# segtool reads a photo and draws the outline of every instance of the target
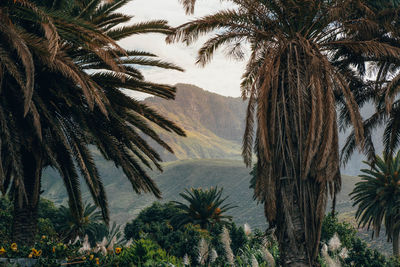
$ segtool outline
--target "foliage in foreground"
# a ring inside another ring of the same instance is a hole
[[[208,229],[203,229],[199,226],[190,223],[180,227],[173,218],[182,211],[173,203],[155,203],[141,212],[138,217],[128,224],[125,229],[125,238],[133,240],[127,243],[119,238],[113,238],[118,229],[106,237],[106,242],[96,241],[94,245],[81,239],[71,243],[62,242],[54,228],[58,230],[57,209],[51,201],[41,200],[39,214],[44,217],[40,219],[44,222],[34,245],[30,247],[19,244],[15,244],[8,240],[9,232],[3,230],[10,228],[12,210],[3,207],[12,207],[8,200],[3,198],[0,202],[0,235],[5,238],[0,240],[0,258],[29,258],[37,260],[36,265],[41,267],[58,266],[62,263],[72,263],[76,266],[144,266],[183,266],[190,262],[191,266],[225,266],[230,262],[236,266],[280,266],[280,261],[278,245],[274,236],[266,234],[258,230],[252,232],[248,226],[239,227],[232,223],[228,225],[216,225]],[[338,218],[330,215],[325,218],[323,222],[319,261],[323,267],[328,266],[329,261],[338,262],[344,267],[357,266],[373,267],[377,266],[400,267],[400,262],[392,258],[388,258],[375,250],[371,250],[364,241],[357,237],[356,231],[350,224],[338,222]]]
[[[362,227],[373,227],[373,235],[378,236],[383,222],[388,240],[393,242],[393,254],[399,257],[400,253],[399,245],[400,225],[400,211],[399,207],[400,199],[400,150],[394,158],[384,155],[383,159],[377,155],[374,162],[364,162],[370,168],[366,169],[362,169],[361,181],[357,183],[352,193],[351,193],[354,204],[358,206],[356,214],[356,218]]]
[[[181,211],[175,216],[174,220],[178,221],[181,226],[188,223],[199,224],[202,229],[208,229],[218,224],[229,224],[232,220],[232,216],[226,215],[226,212],[235,207],[233,205],[224,203],[228,197],[222,197],[223,188],[211,187],[210,189],[192,188],[189,190],[186,189],[184,193],[180,193],[180,196],[188,203],[175,201],[174,202],[177,208]]]
[[[323,266],[329,266],[328,263],[330,259],[339,261],[342,267],[358,266],[369,267],[382,266],[399,267],[400,263],[399,259],[393,258],[388,258],[376,250],[370,249],[367,244],[356,235],[357,231],[350,224],[343,222],[339,222],[337,216],[333,216],[330,214],[324,218],[321,237],[321,243],[327,245],[328,249],[328,254],[330,258],[326,259],[323,255],[323,246],[322,244],[320,260]],[[336,234],[337,240],[335,237]]]

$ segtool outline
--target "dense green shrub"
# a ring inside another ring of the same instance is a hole
[[[245,245],[248,241],[246,236],[242,227],[238,227],[233,223],[227,224],[215,224],[207,230],[203,229],[198,225],[189,224],[181,225],[174,220],[180,212],[173,203],[162,204],[155,202],[153,205],[141,211],[139,215],[131,222],[126,225],[125,230],[125,238],[133,240],[143,238],[149,238],[157,243],[170,254],[181,258],[187,255],[192,259],[197,259],[198,253],[197,247],[202,237],[215,249],[221,261],[224,259],[224,249],[221,243],[220,238],[223,226],[227,227],[230,233],[230,237],[232,241],[231,246],[234,254],[238,253],[239,249]]]
[[[325,217],[322,228],[321,239],[321,243],[327,244],[336,232],[343,247],[347,248],[348,252],[348,257],[344,259],[340,259],[343,267],[352,266],[375,267],[381,266],[400,267],[400,262],[398,259],[388,258],[376,250],[368,248],[367,244],[356,235],[357,231],[349,224],[345,222],[339,222],[337,216],[333,216],[330,214]]]
[[[38,230],[36,240],[40,240],[41,236],[45,235],[52,238],[58,238],[57,230],[55,226],[60,223],[63,223],[59,219],[58,213],[58,209],[51,201],[44,199],[40,199],[39,205],[38,220]],[[10,200],[6,197],[0,197],[0,239],[3,242],[11,242],[11,230],[12,222],[13,206]]]
[[[12,209],[13,211],[12,203],[5,197],[0,197],[0,240],[6,241],[10,241],[10,237],[12,221]]]
[[[173,256],[169,256],[166,251],[162,249],[158,244],[151,240],[147,239],[138,239],[133,245],[128,248],[123,249],[119,256],[113,262],[122,266],[169,266],[171,266],[167,264],[173,264],[176,266],[181,263],[178,259]]]
[[[344,222],[339,222],[337,216],[332,216],[332,214],[328,214],[330,215],[325,216],[322,227],[321,236],[321,242],[324,243],[328,243],[330,239],[334,236],[335,233],[337,233],[343,246],[347,247],[348,248],[352,247],[354,241],[357,237],[356,236],[357,231],[355,230],[353,226],[348,223]]]

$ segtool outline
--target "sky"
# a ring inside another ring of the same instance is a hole
[[[121,46],[127,49],[131,49],[142,50],[156,54],[163,60],[171,62],[185,69],[185,73],[172,70],[165,70],[157,68],[145,69],[142,71],[148,81],[171,84],[182,83],[189,83],[200,87],[208,91],[214,92],[223,95],[236,97],[240,96],[240,84],[241,76],[244,71],[246,61],[237,61],[226,57],[222,50],[215,54],[214,58],[209,64],[204,67],[197,66],[195,63],[198,50],[206,38],[203,38],[189,47],[181,43],[169,44],[165,44],[165,36],[160,34],[144,34],[125,39],[120,42]],[[132,22],[140,22],[157,19],[163,19],[168,21],[171,26],[176,26],[207,14],[210,14],[220,9],[229,8],[229,3],[222,3],[218,0],[199,0],[196,6],[194,15],[187,16],[178,0],[133,0],[119,11],[134,16]]]

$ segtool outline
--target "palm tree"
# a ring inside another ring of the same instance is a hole
[[[393,255],[400,256],[399,242],[400,226],[400,152],[393,158],[389,158],[385,156],[383,158],[376,156],[375,162],[364,162],[371,169],[362,169],[363,175],[360,175],[362,181],[357,183],[351,195],[354,202],[353,206],[358,206],[356,216],[360,226],[368,228],[373,227],[373,235],[378,236],[383,222],[388,240],[393,242]]]
[[[368,118],[363,121],[364,129],[365,146],[363,151],[367,156],[369,161],[374,161],[376,153],[373,138],[376,129],[384,127],[383,142],[384,148],[384,152],[388,157],[392,157],[400,143],[399,134],[400,129],[398,124],[400,113],[399,107],[400,103],[396,96],[399,92],[398,85],[400,79],[399,72],[400,62],[397,55],[376,59],[373,67],[376,73],[376,79],[366,84],[362,85],[362,90],[358,87],[354,93],[356,101],[360,107],[370,104],[374,104],[375,112]],[[383,0],[381,1],[369,1],[372,7],[376,11],[374,31],[372,33],[375,39],[383,41],[400,48],[398,40],[400,22],[397,17],[400,1],[396,0],[393,1]],[[371,61],[372,56],[358,53],[356,57],[353,55],[345,55],[346,51],[339,51],[336,56],[344,58],[340,64],[356,65],[362,73],[366,72],[365,66],[356,63],[362,63],[366,61]],[[354,131],[348,137],[341,153],[341,161],[345,165],[351,157],[356,148]],[[343,106],[343,102],[341,99],[340,116],[339,126],[344,129],[348,126],[350,120],[347,111]],[[365,33],[360,32],[360,37]]]
[[[176,201],[173,202],[181,212],[172,219],[180,224],[181,226],[188,223],[197,224],[203,229],[207,229],[216,224],[228,224],[232,219],[233,217],[223,214],[235,207],[230,204],[223,204],[228,197],[222,198],[223,189],[213,188],[204,190],[200,188],[196,189],[192,188],[189,190],[185,189],[185,193],[180,193],[180,196],[185,199],[188,203],[184,203]]]
[[[101,211],[98,210],[96,206],[90,203],[86,203],[83,210],[82,217],[77,219],[74,215],[73,217],[71,210],[67,207],[61,205],[58,212],[60,224],[57,227],[57,231],[64,240],[69,241],[74,241],[78,237],[82,239],[88,234],[89,241],[100,241],[94,239],[100,239],[98,233],[106,229],[103,222],[102,217]]]
[[[340,190],[341,180],[339,166],[338,137],[335,96],[342,94],[348,115],[355,132],[355,139],[358,144],[363,145],[363,125],[352,90],[357,81],[362,84],[361,74],[350,65],[338,64],[339,59],[333,57],[338,50],[346,50],[348,54],[363,54],[372,56],[369,61],[386,56],[397,57],[399,49],[386,42],[370,38],[371,34],[359,38],[358,32],[368,33],[368,26],[374,25],[374,13],[363,1],[326,1],[322,0],[296,1],[232,0],[239,8],[218,12],[184,24],[176,28],[175,33],[168,37],[168,41],[182,41],[189,45],[200,36],[213,32],[214,34],[199,51],[197,63],[203,65],[209,62],[217,49],[222,46],[228,46],[228,55],[238,58],[244,58],[243,43],[249,44],[251,51],[242,83],[242,96],[249,99],[246,127],[243,144],[243,156],[246,164],[250,167],[254,141],[258,160],[255,193],[258,199],[265,202],[266,215],[270,225],[276,226],[281,255],[285,266],[306,266],[315,265],[318,249],[322,222],[325,212],[328,192],[334,195]],[[254,136],[253,128],[256,123],[257,129]]]
[[[172,150],[151,127],[151,122],[165,130],[184,136],[183,131],[173,123],[139,101],[125,95],[121,90],[133,90],[173,100],[176,88],[162,84],[157,84],[146,81],[137,66],[143,65],[180,70],[177,66],[157,59],[156,55],[143,51],[126,51],[115,45],[117,41],[126,37],[149,32],[170,33],[170,29],[165,21],[154,21],[126,26],[117,26],[121,23],[129,21],[131,17],[114,12],[128,2],[124,0],[116,0],[111,2],[95,1],[80,1],[66,0],[63,1],[36,1],[36,5],[47,12],[53,21],[59,35],[56,52],[52,57],[44,37],[38,38],[44,34],[35,27],[29,26],[33,20],[29,15],[26,19],[29,23],[24,23],[25,13],[16,12],[14,6],[23,5],[19,2],[9,1],[10,11],[20,27],[27,27],[27,31],[39,36],[27,45],[33,52],[35,71],[34,89],[29,105],[30,109],[25,117],[20,95],[18,91],[19,85],[7,72],[1,85],[0,114],[2,149],[0,175],[3,194],[10,187],[15,201],[13,229],[14,241],[32,243],[36,229],[37,207],[40,191],[41,170],[45,167],[52,167],[60,173],[68,192],[70,212],[78,219],[82,217],[83,207],[80,192],[79,171],[84,179],[96,205],[101,208],[103,219],[108,223],[109,215],[105,191],[94,161],[90,147],[96,147],[106,159],[114,161],[117,167],[121,167],[136,192],[149,192],[160,198],[160,192],[156,185],[146,172],[145,167],[161,169],[160,162],[161,158],[142,136],[147,136],[172,153]]]
[[[100,91],[88,82],[83,72],[74,65],[61,48],[61,40],[78,43],[84,46],[90,46],[99,55],[99,48],[108,44],[117,47],[112,39],[100,33],[91,25],[66,19],[63,15],[46,12],[31,1],[19,0],[17,1],[2,1],[0,5],[1,29],[0,85],[2,94],[0,111],[1,131],[1,150],[0,189],[4,194],[11,184],[13,190],[15,206],[14,211],[14,231],[17,235],[15,240],[20,240],[25,236],[32,241],[35,231],[29,224],[36,225],[40,186],[39,180],[43,161],[41,145],[43,135],[39,113],[41,109],[38,102],[32,102],[37,92],[33,89],[38,86],[35,77],[39,70],[55,72],[77,84],[80,91],[86,93],[90,92],[94,99],[86,98],[89,105],[102,104],[99,97]],[[90,44],[90,39],[97,39],[97,43]],[[102,52],[103,57],[109,55],[107,51]],[[70,35],[78,31],[83,35],[76,34]],[[26,218],[32,218],[29,222]]]

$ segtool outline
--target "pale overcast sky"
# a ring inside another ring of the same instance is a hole
[[[174,63],[187,70],[182,73],[180,72],[155,68],[143,70],[146,79],[153,82],[174,84],[177,83],[188,83],[196,85],[206,90],[228,96],[240,97],[240,79],[244,69],[245,61],[239,62],[225,57],[222,50],[214,56],[212,62],[204,67],[197,66],[195,63],[197,52],[202,43],[200,42],[189,47],[179,43],[170,45],[165,44],[165,36],[158,34],[144,34],[146,35],[132,37],[121,41],[121,45],[127,49],[138,49],[154,53],[160,56],[161,59]],[[184,10],[178,0],[133,0],[122,9],[120,11],[127,14],[134,15],[133,22],[139,22],[157,19],[163,19],[168,20],[171,26],[177,26],[190,20],[216,11],[220,9],[232,7],[227,3],[222,3],[218,0],[199,0],[193,16],[186,16]]]

